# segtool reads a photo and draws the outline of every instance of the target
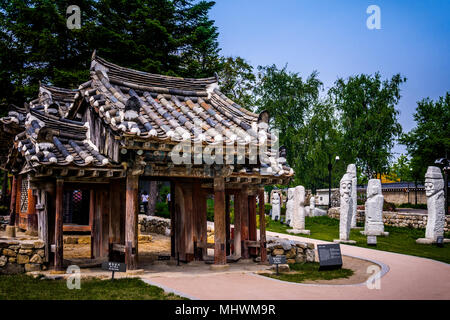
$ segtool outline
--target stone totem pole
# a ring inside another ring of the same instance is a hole
[[[310,211],[309,215],[310,217],[314,217],[315,215],[315,198],[316,197],[312,196],[310,198],[310,205],[309,207]]]
[[[280,220],[281,202],[279,194],[276,192],[274,192],[272,198],[272,217],[271,215],[272,220]]]
[[[444,182],[441,170],[437,167],[433,166],[429,166],[425,176],[425,190],[427,198],[427,206],[428,214],[425,238],[421,238],[416,240],[417,243],[426,244],[431,244],[436,242],[438,237],[444,236],[445,212]],[[444,242],[450,242],[450,239],[444,239]]]
[[[339,239],[333,242],[340,243],[355,243],[355,241],[349,240],[350,232],[351,228],[352,210],[353,203],[351,195],[352,187],[352,178],[347,172],[342,178],[340,182],[340,214],[339,235]]]
[[[351,227],[352,229],[357,228],[357,176],[356,165],[354,164],[349,164],[347,167],[347,174],[351,177],[352,185],[351,193],[352,203],[352,208]]]
[[[294,193],[295,189],[293,188],[289,188],[288,190],[288,194],[286,206],[286,223],[289,225],[292,220],[294,209],[295,204],[294,203]]]
[[[368,183],[367,192],[367,200],[365,204],[365,230],[360,233],[370,236],[381,236],[379,235],[387,236],[388,232],[384,232],[383,213],[383,209],[384,197],[382,194],[381,181],[378,179],[370,179]]]
[[[304,208],[305,200],[305,194],[306,194],[304,186],[297,186],[294,190],[294,208],[292,220],[292,225],[293,229],[286,230],[290,233],[301,234],[310,234],[310,230],[305,230],[305,206]]]

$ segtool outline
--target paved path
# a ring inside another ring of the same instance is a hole
[[[341,245],[341,250],[343,254],[379,262],[389,270],[381,278],[380,283],[381,289],[368,289],[365,284],[353,285],[323,285],[299,284],[280,281],[256,275],[252,273],[228,273],[187,277],[153,277],[147,278],[151,283],[194,299],[221,299],[230,300],[247,299],[251,300],[266,299],[284,300],[289,299],[303,300],[316,299],[348,299],[352,300],[363,299],[441,299],[450,300],[450,265],[429,259],[346,245]],[[271,232],[267,232],[268,235],[275,236],[320,244],[328,242],[323,241]]]

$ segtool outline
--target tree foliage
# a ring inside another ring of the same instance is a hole
[[[390,80],[382,80],[379,72],[373,75],[362,74],[350,77],[346,80],[338,79],[330,90],[330,95],[340,114],[340,122],[343,135],[342,154],[346,155],[348,162],[356,161],[357,166],[363,171],[366,177],[370,178],[387,171],[389,162],[392,157],[391,150],[396,140],[403,131],[397,119],[399,113],[396,107],[400,98],[400,85],[407,80],[396,73]]]
[[[39,81],[63,87],[73,88],[88,79],[90,58],[94,48],[103,57],[123,66],[150,72],[189,77],[199,77],[212,76],[219,67],[218,33],[213,21],[209,19],[208,12],[215,3],[211,1],[167,0],[78,0],[71,1],[50,0],[13,0],[0,2],[0,89],[2,93],[2,103],[22,105],[25,100],[36,95]],[[68,29],[66,23],[66,10],[69,5],[78,5],[81,10],[81,29]]]
[[[417,124],[411,131],[402,135],[400,142],[406,146],[411,159],[411,163],[414,179],[420,181],[424,181],[424,175],[428,166],[434,165],[436,159],[450,156],[450,92],[446,92],[445,96],[440,97],[436,101],[426,98],[418,102],[414,118]]]

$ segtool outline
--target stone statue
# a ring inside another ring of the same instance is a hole
[[[347,167],[347,174],[351,177],[352,185],[351,193],[352,203],[352,213],[351,224],[351,228],[357,228],[357,178],[356,165],[354,164],[349,164]]]
[[[339,236],[339,240],[334,240],[334,242],[355,243],[355,241],[349,240],[351,225],[352,214],[353,206],[353,202],[351,194],[352,190],[352,178],[347,172],[342,178],[340,182],[340,213]]]
[[[292,219],[294,208],[294,188],[289,188],[288,190],[288,194],[286,206],[286,222],[288,221],[292,221]]]
[[[292,225],[293,229],[286,230],[291,233],[295,233],[310,234],[310,230],[305,230],[305,206],[304,208],[305,200],[305,194],[306,194],[304,186],[297,186],[294,190],[294,207],[291,225]]]
[[[425,238],[418,239],[416,243],[430,244],[436,242],[438,236],[444,236],[445,212],[444,182],[441,170],[437,167],[433,166],[429,166],[425,176],[425,191],[427,198],[427,206],[428,214]],[[444,242],[450,242],[450,239],[444,239]]]
[[[309,216],[314,217],[315,215],[315,198],[316,197],[312,196],[310,198],[310,205],[309,207],[310,211]]]
[[[362,233],[366,235],[371,236],[388,235],[384,231],[383,214],[383,210],[384,196],[382,195],[381,182],[379,179],[370,179],[368,183],[367,192],[367,200],[365,204],[365,229]]]
[[[280,219],[281,203],[279,194],[276,192],[274,192],[272,198],[272,217],[271,215],[272,220],[277,220],[279,221]]]

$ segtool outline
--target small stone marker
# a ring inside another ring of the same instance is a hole
[[[290,224],[291,220],[287,220],[286,225],[290,226]]]
[[[284,217],[280,217],[280,221],[283,225],[284,223]]]
[[[112,271],[112,276],[111,280],[114,280],[114,273],[117,272],[126,272],[126,265],[125,263],[113,262],[106,262],[102,263],[102,269],[110,271]]]
[[[340,244],[318,244],[317,246],[320,266],[318,270],[340,269],[342,266],[342,257],[340,248]]]
[[[367,244],[372,246],[376,246],[377,244],[377,236],[373,235],[369,235],[368,237],[367,235]]]
[[[269,259],[269,263],[273,265],[274,263],[276,266],[276,272],[277,276],[279,274],[278,269],[278,265],[281,264],[286,264],[286,257],[285,255],[281,255],[271,256],[270,254]]]
[[[440,248],[444,247],[444,237],[442,236],[438,236],[436,242],[437,247],[442,247]]]
[[[278,221],[278,216],[275,216],[274,219],[274,221]]]

